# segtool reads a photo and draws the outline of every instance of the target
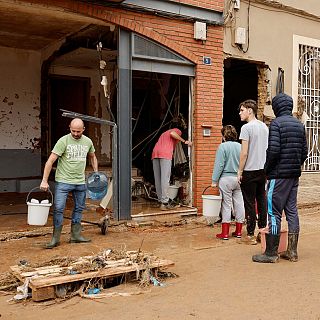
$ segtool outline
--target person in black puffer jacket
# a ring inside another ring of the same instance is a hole
[[[293,102],[292,98],[284,93],[280,93],[272,99],[272,107],[276,118],[271,122],[269,130],[268,146],[266,158],[265,169],[268,181],[267,188],[268,220],[269,232],[266,236],[266,249],[264,254],[255,255],[251,258],[255,262],[270,263],[279,261],[278,249],[280,238],[281,219],[283,210],[284,210],[288,224],[288,247],[286,252],[280,257],[292,261],[298,261],[297,247],[300,228],[297,206],[297,196],[299,180],[301,173],[301,166],[306,159],[308,152],[304,125],[292,116]]]

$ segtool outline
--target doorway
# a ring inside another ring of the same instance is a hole
[[[240,121],[238,107],[241,102],[248,99],[258,100],[258,69],[256,64],[243,60],[229,58],[224,60],[224,90],[223,113],[222,125],[233,125],[239,134],[241,127],[244,123]]]
[[[133,177],[134,180],[141,181],[146,185],[148,190],[147,197],[151,194],[156,197],[152,162],[151,158],[153,147],[162,133],[169,129],[177,127],[182,131],[182,135],[185,139],[188,138],[188,128],[190,124],[190,114],[189,109],[191,104],[190,83],[190,78],[186,76],[161,73],[138,71],[133,71],[132,78],[132,168],[139,172],[140,177]],[[175,185],[180,191],[176,200],[181,204],[191,205],[190,179],[191,171],[189,159],[189,149],[185,144],[180,144],[175,148],[179,150],[179,154],[175,153],[173,159],[170,184]],[[142,211],[148,213],[157,211],[157,202],[153,202],[156,206],[155,208],[150,201],[143,205],[139,198],[139,193],[141,189],[138,184],[139,189],[138,194],[134,194],[132,206],[133,217],[137,211]],[[142,192],[142,197],[146,196],[145,192]],[[183,160],[179,158],[180,154]]]
[[[52,75],[49,77],[50,111],[51,115],[50,118],[51,134],[50,138],[51,148],[52,149],[58,139],[69,132],[69,125],[70,119],[62,117],[60,109],[64,109],[78,113],[87,114],[87,108],[89,100],[90,84],[90,78],[68,76]]]

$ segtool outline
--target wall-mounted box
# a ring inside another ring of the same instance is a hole
[[[196,21],[194,24],[194,39],[199,40],[207,40],[206,23]]]
[[[208,137],[211,136],[211,131],[212,125],[206,124],[202,124],[201,126],[203,129],[203,135],[204,137]]]
[[[235,43],[238,44],[242,45],[246,44],[246,29],[242,27],[237,27],[235,30]]]

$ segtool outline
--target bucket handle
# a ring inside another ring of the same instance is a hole
[[[214,188],[210,185],[208,186],[203,190],[202,195],[204,195],[205,191],[210,188]],[[220,195],[220,190],[219,193]]]
[[[26,202],[28,202],[29,197],[32,192],[34,192],[34,190],[38,190],[37,189],[42,191],[45,192],[50,193],[51,197],[51,204],[53,204],[53,195],[49,187],[47,191],[44,191],[38,187],[34,187],[36,188],[31,189],[28,194],[26,200]]]

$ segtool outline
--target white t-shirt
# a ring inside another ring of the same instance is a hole
[[[242,140],[248,141],[248,154],[244,169],[246,171],[260,170],[264,168],[264,166],[266,159],[266,152],[268,145],[268,128],[265,123],[261,122],[260,120],[254,119],[242,126],[239,139]]]

